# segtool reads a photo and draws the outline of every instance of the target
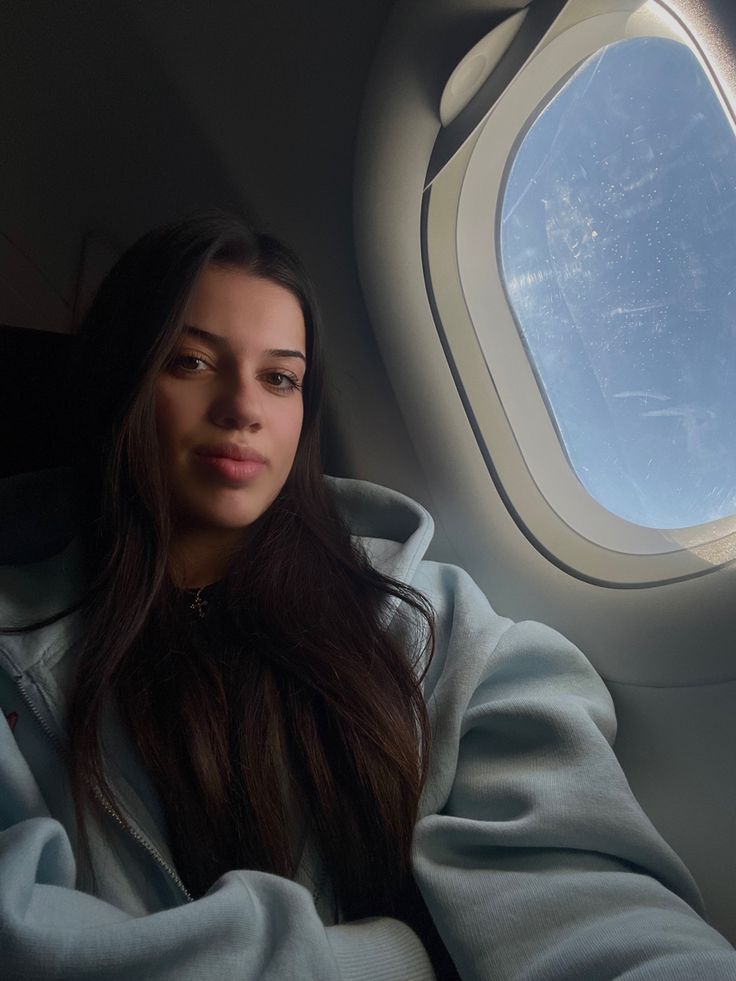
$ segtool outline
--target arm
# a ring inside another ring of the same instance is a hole
[[[251,981],[435,981],[425,950],[409,927],[395,919],[378,917],[325,928],[307,889],[289,880],[261,872],[233,870],[220,877],[204,897],[191,903],[136,918],[109,903],[75,889],[76,865],[70,841],[62,824],[50,816],[32,774],[0,712],[0,975],[8,981],[142,981],[199,981],[218,978]]]
[[[442,619],[440,658],[427,680],[435,740],[428,791],[414,840],[415,878],[463,981],[561,981],[624,978],[628,981],[679,981],[736,979],[736,951],[694,911],[702,909],[699,893],[683,864],[656,831],[635,800],[612,749],[616,726],[613,705],[603,682],[579,650],[555,631],[535,623],[509,625],[494,614],[481,590],[462,570],[444,565],[437,620]]]

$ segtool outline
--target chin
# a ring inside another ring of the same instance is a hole
[[[270,506],[271,500],[246,501],[237,502],[232,499],[215,502],[205,499],[199,494],[180,498],[174,504],[175,523],[180,523],[185,526],[226,530],[244,529],[260,517]]]
[[[201,523],[216,528],[236,530],[245,528],[251,525],[267,510],[268,504],[261,506],[252,506],[248,508],[227,508],[207,510],[201,514]]]

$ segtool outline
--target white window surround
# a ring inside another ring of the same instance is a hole
[[[496,231],[501,200],[489,201],[488,189],[501,188],[506,167],[529,120],[583,61],[606,45],[633,36],[663,36],[688,45],[711,80],[729,119],[732,115],[699,49],[682,24],[655,0],[621,0],[597,3],[592,12],[590,0],[572,0],[477,130],[433,180],[426,193],[424,215],[425,273],[456,379],[486,461],[518,522],[541,550],[574,573],[594,581],[620,585],[645,585],[696,576],[736,558],[736,515],[686,529],[660,530],[638,526],[608,512],[587,493],[570,468],[540,393],[508,304],[498,270]]]

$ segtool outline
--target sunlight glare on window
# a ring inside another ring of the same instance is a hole
[[[686,45],[662,37],[628,39],[605,47],[580,66],[533,121],[519,145],[504,188],[498,240],[502,280],[523,341],[570,464],[585,489],[608,510],[631,521],[654,528],[684,528],[736,513],[736,145],[733,128],[697,58]]]

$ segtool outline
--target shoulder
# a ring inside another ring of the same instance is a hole
[[[421,592],[430,602],[435,614],[438,646],[449,646],[480,641],[486,651],[498,643],[505,632],[513,626],[513,621],[496,613],[485,594],[469,573],[457,565],[429,560],[422,560],[418,565],[411,579],[410,585]]]
[[[463,713],[470,704],[497,703],[508,699],[517,706],[582,700],[612,740],[615,729],[615,717],[610,696],[602,680],[586,656],[566,637],[548,625],[530,620],[517,622],[496,613],[485,594],[469,573],[459,566],[425,560],[419,564],[411,585],[422,591],[432,604],[436,614],[436,651],[427,678],[426,692],[448,705],[451,701]]]
[[[459,566],[423,561],[412,584],[423,590],[435,607],[437,616],[435,652],[424,679],[423,690],[432,728],[432,746],[429,758],[429,775],[422,801],[423,816],[442,810],[460,773],[473,787],[491,786],[491,775],[501,773],[512,758],[519,763],[514,779],[520,787],[536,773],[551,773],[561,766],[593,773],[598,766],[607,767],[616,733],[616,713],[607,687],[585,655],[557,630],[536,621],[515,622],[496,613],[475,580]]]
[[[59,551],[40,560],[0,565],[0,627],[33,622],[53,616],[76,603],[82,593],[83,583],[81,542],[78,536],[69,542]]]
[[[2,633],[2,628],[23,626],[54,617],[75,605],[83,591],[82,552],[77,505],[78,484],[74,470],[68,466],[14,475],[0,479],[0,650],[13,658],[13,663],[26,670],[51,648],[56,649],[58,640],[63,638],[65,624],[57,623],[22,634]]]
[[[0,479],[0,627],[30,623],[50,617],[73,605],[82,591],[82,563],[78,497],[79,485],[75,471],[69,467],[58,467],[45,470],[16,474]]]

